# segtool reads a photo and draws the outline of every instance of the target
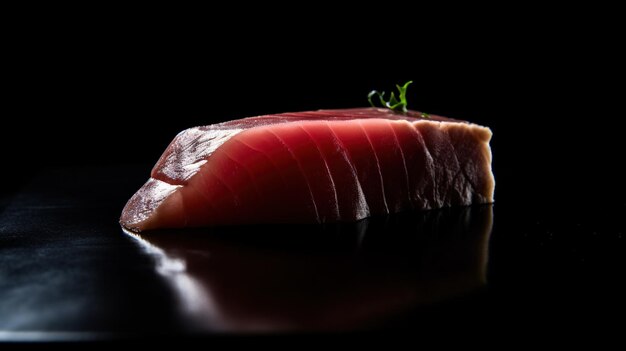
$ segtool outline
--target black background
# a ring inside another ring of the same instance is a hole
[[[63,16],[29,12],[9,27],[4,53],[4,98],[1,134],[3,165],[1,195],[12,195],[43,169],[72,166],[131,165],[145,167],[145,176],[173,137],[184,128],[255,115],[326,108],[347,108],[367,105],[366,95],[371,89],[387,90],[410,79],[409,108],[487,125],[495,132],[492,142],[496,183],[495,227],[502,253],[494,259],[506,263],[496,276],[516,276],[517,286],[533,286],[535,298],[518,305],[526,291],[499,296],[512,312],[521,312],[535,303],[535,312],[560,301],[558,313],[582,306],[586,312],[616,309],[618,298],[607,299],[606,289],[618,286],[625,271],[612,263],[623,263],[622,213],[626,209],[623,162],[623,68],[618,35],[620,27],[609,10],[601,12],[581,8],[487,9],[480,16],[455,7],[439,17],[382,6],[379,13],[339,13],[304,7],[270,17],[258,9],[200,12],[198,16],[154,15],[149,9],[130,13],[123,11],[110,16],[94,12]],[[573,247],[591,264],[581,265],[569,250]],[[545,298],[543,286],[551,286],[550,298]],[[557,241],[545,239],[556,231]],[[569,295],[576,286],[579,294]]]
[[[41,167],[105,164],[153,164],[175,134],[184,128],[254,115],[324,108],[347,108],[367,105],[366,96],[371,89],[388,90],[409,79],[415,81],[409,91],[409,108],[487,125],[493,129],[494,166],[500,194],[510,191],[517,201],[575,201],[583,207],[614,200],[623,188],[619,183],[625,173],[617,168],[621,154],[618,100],[621,91],[618,50],[611,40],[618,26],[609,18],[587,13],[588,26],[580,23],[582,12],[563,15],[546,10],[520,12],[515,16],[451,16],[415,20],[412,15],[376,22],[369,16],[335,14],[310,20],[288,16],[279,18],[241,16],[237,21],[216,22],[217,11],[203,19],[138,16],[47,16],[45,12],[11,26],[5,53],[5,102],[2,136],[6,183],[2,193],[12,192]]]

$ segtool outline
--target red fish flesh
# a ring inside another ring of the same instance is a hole
[[[188,129],[177,135],[152,170],[151,177],[126,204],[120,220],[122,225],[136,232],[153,229],[265,223],[318,223],[359,220],[367,217],[414,209],[418,210],[493,202],[495,181],[491,170],[490,129],[468,122],[411,111],[405,114],[377,108],[360,108],[356,109],[327,110],[259,116]]]

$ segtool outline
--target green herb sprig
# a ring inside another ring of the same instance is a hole
[[[372,99],[373,95],[378,95],[380,102],[383,106],[395,111],[401,110],[404,114],[408,112],[407,105],[406,92],[408,87],[413,81],[408,81],[402,86],[396,85],[398,92],[398,99],[393,91],[388,101],[384,99],[385,92],[379,92],[376,90],[372,90],[368,95],[368,101],[372,107],[376,107]]]

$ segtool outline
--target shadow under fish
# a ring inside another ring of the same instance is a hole
[[[372,218],[349,224],[317,225],[270,225],[158,231],[139,234],[126,231],[154,258],[157,272],[166,279],[179,299],[181,312],[189,323],[188,328],[192,331],[255,332],[364,330],[382,326],[410,311],[468,294],[485,285],[489,241],[493,220],[492,204],[418,212],[408,212],[386,217]]]

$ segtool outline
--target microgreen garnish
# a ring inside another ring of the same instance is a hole
[[[395,111],[399,109],[404,113],[408,112],[407,108],[407,104],[406,93],[408,87],[413,81],[408,81],[402,86],[396,85],[398,92],[398,99],[393,91],[388,101],[384,99],[385,92],[379,92],[376,90],[372,90],[368,95],[368,101],[372,107],[376,107],[372,99],[373,95],[378,95],[380,102],[383,106]]]
[[[424,118],[430,118],[430,114],[426,113],[421,113],[421,117]]]

